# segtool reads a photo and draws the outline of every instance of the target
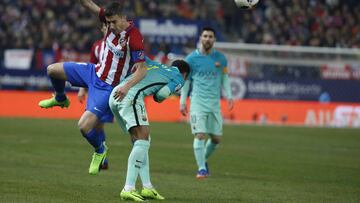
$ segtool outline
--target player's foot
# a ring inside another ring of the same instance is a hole
[[[208,174],[206,170],[204,169],[202,169],[198,171],[196,177],[196,178],[200,180],[204,179],[208,177]]]
[[[152,189],[143,188],[141,192],[141,196],[144,198],[149,199],[162,200],[166,199],[158,193],[154,188]]]
[[[209,163],[205,162],[206,171],[208,175],[209,177],[210,175],[208,164]]]
[[[99,153],[95,152],[94,153],[92,157],[92,160],[90,164],[89,170],[89,174],[94,175],[98,174],[99,170],[100,172],[100,167],[104,162],[104,161],[106,158],[108,149],[106,145],[104,145],[104,151],[103,153]]]
[[[42,100],[37,104],[42,108],[51,108],[55,106],[60,106],[62,108],[66,107],[67,108],[68,108],[70,104],[70,100],[66,97],[66,99],[65,100],[60,102],[56,100],[54,94],[53,97],[49,99]]]
[[[107,170],[109,168],[108,163],[108,158],[105,158],[104,162],[101,166],[100,169],[103,170]]]
[[[145,201],[145,197],[144,199],[136,190],[129,191],[125,191],[124,188],[120,193],[120,198],[123,200],[140,201],[139,202]]]

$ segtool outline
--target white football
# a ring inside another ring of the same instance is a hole
[[[234,0],[235,4],[240,8],[246,9],[250,9],[254,7],[259,1],[260,0]]]

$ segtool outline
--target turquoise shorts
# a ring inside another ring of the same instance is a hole
[[[131,98],[126,97],[120,102],[116,101],[115,102],[113,97],[111,94],[110,98],[109,103],[110,108],[114,115],[116,119],[116,120],[124,132],[127,133],[131,127],[138,126],[147,126],[149,125],[148,118],[143,99],[136,100],[136,102]]]
[[[222,117],[221,112],[207,112],[191,111],[190,114],[190,121],[192,134],[203,133],[210,134],[218,136],[222,135],[223,128],[222,130],[223,121]]]

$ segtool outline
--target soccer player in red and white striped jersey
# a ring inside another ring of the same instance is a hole
[[[99,171],[99,167],[103,164],[107,154],[107,147],[101,139],[99,128],[105,122],[112,120],[114,119],[108,104],[109,97],[114,87],[134,70],[132,78],[123,86],[114,90],[121,101],[125,96],[130,88],[143,79],[146,73],[143,39],[142,35],[132,22],[127,20],[125,13],[123,4],[119,2],[110,3],[105,9],[101,8],[91,0],[80,0],[80,2],[86,9],[99,16],[100,20],[107,24],[107,31],[104,40],[104,50],[99,64],[66,62],[52,64],[48,66],[47,71],[55,91],[54,97],[39,102],[39,106],[43,108],[50,108],[56,106],[67,107],[71,104],[65,93],[65,80],[75,86],[88,88],[88,98],[85,112],[80,119],[78,125],[82,134],[95,150],[89,169],[89,174],[97,174]]]

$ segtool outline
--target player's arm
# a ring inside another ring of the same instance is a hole
[[[87,93],[87,89],[85,88],[81,88],[83,87],[79,88],[78,95],[77,94],[78,100],[81,104],[82,102],[83,104],[83,102],[85,99]]]
[[[145,64],[145,62],[139,62],[134,64],[133,69],[137,70],[133,73],[133,74],[130,80],[128,81],[122,86],[118,88],[117,89],[114,94],[114,96],[115,100],[120,101],[124,98],[131,87],[132,87],[144,78],[147,72],[147,68]]]
[[[187,116],[186,115],[188,111],[187,107],[186,102],[190,88],[191,83],[189,79],[187,79],[184,84],[181,90],[180,101],[180,111],[183,116]]]
[[[91,0],[79,0],[81,5],[90,11],[97,16],[98,16],[100,11],[100,7]]]
[[[160,103],[170,96],[172,94],[179,90],[182,86],[183,82],[183,80],[181,81],[177,81],[173,80],[168,83],[168,84],[163,86],[161,89],[156,92],[153,97],[156,102]]]
[[[225,91],[226,97],[228,101],[228,109],[231,110],[232,110],[233,106],[233,101],[231,88],[228,72],[227,68],[226,67],[223,69],[222,80],[222,85]]]

